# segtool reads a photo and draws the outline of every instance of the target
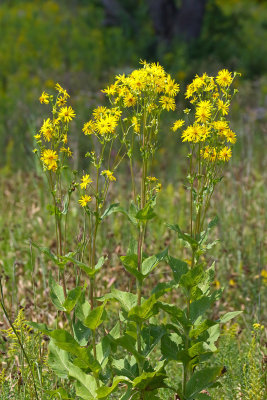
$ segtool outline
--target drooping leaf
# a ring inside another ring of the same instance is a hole
[[[188,382],[187,381],[185,393],[186,397],[187,400],[193,400],[198,393],[207,388],[211,386],[216,380],[220,374],[222,369],[221,367],[208,367],[201,370],[195,371]]]

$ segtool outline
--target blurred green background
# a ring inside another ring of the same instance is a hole
[[[267,2],[263,0],[67,0],[2,0],[0,4],[0,144],[1,148],[0,169],[4,174],[21,168],[32,169],[34,161],[32,156],[33,136],[48,111],[39,104],[38,98],[43,90],[52,91],[57,81],[71,93],[72,104],[78,116],[72,126],[73,137],[74,163],[77,168],[80,153],[85,145],[81,130],[83,122],[88,119],[91,108],[105,102],[101,89],[110,83],[114,74],[125,72],[137,67],[140,59],[159,61],[178,82],[186,84],[197,73],[205,72],[212,74],[222,67],[241,72],[240,86],[241,94],[235,104],[232,117],[236,128],[244,131],[244,126],[253,125],[254,133],[259,136],[258,142],[261,147],[266,128],[267,78]],[[182,111],[184,105],[178,103],[178,111]],[[177,99],[182,102],[182,94]]]

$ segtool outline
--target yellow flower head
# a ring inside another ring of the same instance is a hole
[[[48,104],[49,102],[49,96],[46,92],[42,92],[42,94],[39,99],[40,103],[43,104]]]
[[[179,84],[177,84],[168,74],[167,83],[165,85],[165,91],[166,95],[173,97],[177,95],[180,89],[179,88]]]
[[[178,130],[179,129],[184,125],[185,121],[180,119],[180,120],[175,121],[173,125],[172,129],[174,132]]]
[[[196,107],[196,121],[199,122],[204,123],[208,121],[210,119],[211,115],[211,103],[209,100],[205,100],[199,102]]]
[[[49,142],[51,140],[53,132],[53,127],[52,122],[49,117],[48,119],[44,120],[43,124],[39,132],[43,134],[45,140]]]
[[[113,172],[108,170],[103,170],[105,171],[102,171],[101,175],[105,176],[107,180],[108,179],[110,181],[116,181],[116,179],[113,175]]]
[[[95,124],[91,119],[90,121],[86,122],[83,127],[82,131],[83,131],[85,135],[90,135],[94,133],[95,129]]]
[[[216,81],[220,86],[225,87],[229,86],[232,82],[233,80],[232,73],[227,70],[228,69],[224,69],[220,71],[219,70],[217,77],[216,76]]]
[[[162,105],[162,109],[166,109],[167,111],[171,110],[174,111],[176,107],[175,102],[175,100],[171,97],[165,96],[161,96],[159,100],[159,101]]]
[[[67,153],[65,154],[69,157],[72,157],[73,154],[69,147],[63,147],[60,149],[60,153],[61,152]]]
[[[103,106],[100,106],[93,110],[93,113],[92,113],[95,119],[98,119],[106,115],[107,111],[107,108]]]
[[[92,181],[89,175],[88,174],[84,175],[81,179],[81,181],[80,185],[81,189],[86,189],[89,184],[93,182]]]
[[[217,104],[218,110],[221,111],[223,116],[228,114],[229,110],[229,108],[230,104],[224,103],[222,100],[218,99]]]
[[[85,195],[83,195],[79,200],[80,205],[83,207],[85,207],[89,201],[90,202],[92,200],[91,196]]]
[[[70,122],[76,115],[74,111],[71,106],[67,107],[68,106],[61,108],[59,112],[59,118],[60,118],[65,122]]]
[[[219,155],[219,159],[223,161],[229,161],[232,155],[232,153],[231,149],[226,146],[224,148],[220,150]]]
[[[60,96],[59,96],[56,102],[56,104],[60,107],[64,106],[66,103],[67,102],[66,97]]]
[[[126,107],[131,107],[135,105],[137,100],[135,96],[132,93],[128,92],[124,98],[123,100],[125,108]]]
[[[138,120],[136,116],[133,116],[132,121],[133,126],[134,128],[134,132],[136,133],[140,133],[140,122],[139,124]]]
[[[48,170],[56,171],[57,167],[57,164],[58,156],[56,152],[50,149],[47,149],[42,152],[41,159]]]

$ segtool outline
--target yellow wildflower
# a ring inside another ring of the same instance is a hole
[[[106,116],[107,108],[103,106],[98,106],[97,108],[93,110],[93,113],[92,113],[95,119],[99,119],[99,118],[104,116],[105,114]]]
[[[84,175],[81,179],[81,181],[80,185],[81,189],[86,189],[89,184],[93,182],[92,181],[89,175],[90,174],[88,174]]]
[[[267,285],[267,271],[266,270],[262,270],[261,272],[261,276],[263,280],[264,285]]]
[[[113,85],[107,87],[107,88],[103,90],[101,91],[109,96],[112,95],[115,95],[116,91],[116,87],[113,83]]]
[[[223,161],[229,161],[232,155],[232,153],[231,149],[226,146],[224,148],[220,150],[219,155],[219,159]]]
[[[82,131],[83,131],[85,135],[90,135],[94,133],[95,123],[91,120],[87,122],[86,122],[83,127]]]
[[[211,103],[209,100],[205,100],[199,102],[196,107],[196,121],[199,122],[204,123],[208,121],[206,120],[209,120],[211,116]]]
[[[41,159],[48,170],[50,170],[55,171],[57,168],[57,164],[58,156],[56,152],[50,149],[47,149],[42,152]]]
[[[220,110],[221,111],[223,116],[228,114],[229,110],[229,108],[230,104],[225,103],[221,100],[219,98],[217,102],[218,110]]]
[[[132,121],[132,125],[133,123],[134,130],[136,133],[140,133],[140,122],[139,124],[138,120],[136,116],[133,116]]]
[[[236,143],[236,134],[231,130],[229,129],[225,131],[224,134],[228,142],[233,144]]]
[[[179,129],[184,125],[185,121],[184,121],[180,119],[180,120],[175,121],[173,125],[172,129],[174,132],[178,130]]]
[[[48,104],[49,102],[49,96],[46,92],[42,92],[42,94],[39,99],[40,103],[43,104]]]
[[[83,207],[85,207],[89,201],[90,202],[92,200],[91,196],[85,195],[83,195],[79,200],[80,205]]]
[[[113,175],[113,172],[108,170],[103,170],[105,171],[102,171],[101,175],[105,176],[109,181],[116,181],[116,179]]]
[[[62,152],[67,153],[65,154],[69,157],[71,157],[73,153],[72,152],[69,147],[63,147],[59,150]]]
[[[169,96],[174,97],[172,96],[176,96],[179,91],[179,85],[169,76],[168,75],[167,82],[165,85],[165,93]]]
[[[222,69],[224,70],[219,71],[217,77],[216,76],[216,81],[220,86],[224,87],[229,86],[232,82],[233,78],[231,72],[230,72],[226,69]]]
[[[136,103],[136,99],[137,101],[136,97],[129,92],[128,92],[124,98],[123,100],[125,108],[126,107],[131,107],[135,105]]]
[[[53,126],[51,121],[49,117],[48,119],[44,120],[43,124],[40,130],[40,131],[43,135],[45,139],[45,140],[49,142],[51,140],[53,131]]]
[[[152,176],[149,176],[146,178],[148,182],[156,182],[159,180],[157,178]]]
[[[171,110],[174,111],[176,107],[175,102],[175,100],[171,97],[165,96],[161,96],[159,100],[159,101],[162,105],[162,109],[166,109],[167,111]]]
[[[57,98],[56,104],[60,107],[61,107],[65,105],[67,100],[66,99],[66,98],[61,96]]]
[[[70,122],[76,115],[74,111],[71,106],[67,107],[68,106],[61,108],[59,112],[59,118],[63,119],[65,123],[66,122]]]

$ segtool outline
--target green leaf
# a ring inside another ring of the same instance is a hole
[[[164,334],[166,334],[166,330],[164,327],[157,325],[150,324],[142,328],[141,334],[144,344],[143,354],[147,357],[155,347],[160,341]]]
[[[39,251],[45,255],[57,265],[61,268],[64,268],[65,264],[65,263],[60,260],[50,249],[42,246],[40,246],[36,243],[31,241],[31,245],[38,249]]]
[[[207,343],[203,342],[198,342],[196,343],[188,349],[188,353],[191,358],[195,357],[196,356],[210,352],[211,352],[211,348],[210,347]]]
[[[161,302],[158,302],[157,304],[159,308],[160,308],[166,312],[170,315],[176,320],[184,327],[187,328],[185,327],[191,326],[190,322],[187,318],[185,312],[176,306],[175,305]]]
[[[120,302],[121,305],[123,309],[127,312],[129,312],[131,308],[135,306],[137,303],[137,295],[133,294],[133,293],[121,291],[116,289],[112,288],[110,293],[108,293],[101,298],[100,301],[105,300],[114,299]]]
[[[221,297],[222,291],[220,288],[219,290],[215,291],[210,295],[207,295],[209,296],[204,295],[200,298],[198,300],[194,301],[190,304],[190,313],[189,313],[192,323],[194,323],[197,318],[205,313],[208,308],[217,300]]]
[[[180,228],[177,224],[173,225],[170,225],[168,224],[169,229],[173,230],[178,233],[178,237],[186,242],[190,245],[192,249],[197,249],[198,245],[198,242],[188,234],[187,233],[183,233]]]
[[[118,205],[121,203],[114,203],[110,205],[109,205],[105,211],[103,213],[101,217],[102,220],[105,217],[110,215],[115,212],[120,212],[118,211],[122,212],[123,208]]]
[[[210,367],[194,372],[189,381],[187,382],[186,387],[185,393],[186,397],[187,400],[193,400],[198,393],[205,389],[209,387],[213,384],[220,374],[222,369],[221,367]]]
[[[168,256],[167,260],[172,270],[174,279],[176,283],[180,283],[179,282],[182,276],[188,272],[188,267],[187,263],[181,260],[175,258],[171,256]]]
[[[94,268],[89,267],[88,265],[82,262],[77,260],[71,256],[65,255],[67,256],[62,256],[62,259],[66,262],[64,263],[71,262],[77,266],[81,269],[87,274],[89,278],[93,278],[99,270],[103,265],[105,261],[105,257],[102,256]]]
[[[54,399],[71,400],[71,396],[70,398],[67,392],[64,388],[61,387],[55,390],[49,390],[47,393],[52,396],[49,398]],[[57,395],[59,396],[54,396]]]
[[[84,321],[84,320],[89,313],[91,309],[91,307],[88,301],[86,300],[85,299],[85,292],[83,289],[83,291],[77,302],[75,310],[75,315],[80,321]]]
[[[125,335],[117,339],[116,340],[117,345],[121,346],[122,347],[128,351],[135,357],[138,362],[140,362],[144,361],[144,356],[137,351],[135,347],[136,341],[130,336],[126,334]]]
[[[204,275],[204,271],[203,266],[204,265],[200,264],[191,269],[186,273],[182,275],[180,281],[180,285],[184,287],[188,291],[199,283],[202,279]]]
[[[46,335],[49,335],[52,331],[52,329],[48,328],[46,324],[42,323],[38,323],[30,321],[26,321],[26,324],[34,329],[39,331]]]
[[[78,286],[78,287],[75,288],[71,290],[67,293],[67,297],[63,304],[63,306],[66,310],[69,313],[75,306],[81,294],[82,290],[82,288]]]
[[[94,331],[98,326],[102,324],[106,317],[105,306],[105,302],[104,304],[100,306],[95,308],[91,311],[90,311],[88,315],[83,322],[83,324],[89,328]]]
[[[221,323],[225,323],[234,318],[242,313],[242,311],[232,311],[234,312],[229,312],[224,315],[224,316],[220,318],[219,322]]]
[[[121,261],[122,261],[123,265],[127,271],[133,275],[140,281],[142,281],[144,278],[142,274],[138,271],[138,258],[137,254],[131,254],[124,256],[120,257]]]
[[[180,349],[180,345],[182,342],[182,338],[178,335],[175,333],[170,334],[172,335],[164,335],[161,340],[161,352],[164,358],[168,360],[174,360],[178,362],[182,362],[187,363],[191,360],[190,359],[186,352],[186,351]]]
[[[154,294],[150,297],[150,298],[146,300],[139,306],[138,305],[133,307],[128,313],[128,318],[133,321],[140,322],[144,321],[148,319],[152,316],[156,314],[157,314],[158,310],[156,306],[157,300],[158,300],[158,296]]]
[[[131,357],[129,361],[127,358],[117,360],[113,358],[112,365],[114,372],[118,375],[122,375],[127,377],[131,380],[133,380],[139,375],[139,371],[138,366],[134,357]]]
[[[161,261],[165,259],[168,253],[168,249],[167,247],[164,251],[153,256],[146,258],[142,263],[142,273],[145,277],[146,276],[154,269],[155,269],[160,262]]]
[[[217,323],[211,320],[207,319],[205,320],[196,326],[191,329],[189,333],[189,337],[192,339],[194,339],[196,338],[205,331],[216,324]]]
[[[57,346],[61,349],[66,351],[74,355],[79,356],[80,347],[78,343],[72,336],[69,332],[63,329],[57,329],[50,332],[49,333],[50,337],[52,338],[56,346]]]
[[[135,218],[139,220],[146,221],[151,219],[155,217],[156,215],[154,211],[153,207],[151,204],[151,202],[148,202],[143,209],[141,209],[136,213]]]
[[[131,382],[129,379],[123,376],[118,376],[113,379],[112,385],[108,387],[104,386],[97,389],[97,398],[100,399],[106,399],[117,387],[119,383],[124,382]]]
[[[163,388],[166,387],[164,380],[167,376],[164,370],[164,366],[165,362],[163,361],[159,361],[156,370],[151,372],[142,372],[142,374],[133,380],[133,387],[137,388],[140,390],[147,390],[151,391],[159,388]]]
[[[53,340],[49,342],[49,345],[48,364],[58,377],[65,379],[68,377],[68,366],[69,356],[67,352],[61,349],[57,346],[55,344]]]
[[[73,324],[73,328],[74,338],[78,342],[80,346],[86,346],[88,343],[89,338],[91,334],[91,330],[83,325],[81,321],[77,319],[76,323]]]
[[[53,279],[52,274],[50,274],[49,281],[50,295],[52,302],[58,310],[62,311],[66,311],[66,310],[63,304],[65,301],[64,292],[62,286],[61,286]]]
[[[97,383],[96,382],[95,378],[91,375],[86,374],[78,367],[70,363],[68,363],[68,369],[69,375],[78,381],[75,386],[76,388],[76,394],[81,397],[85,400],[95,400],[96,396]]]

